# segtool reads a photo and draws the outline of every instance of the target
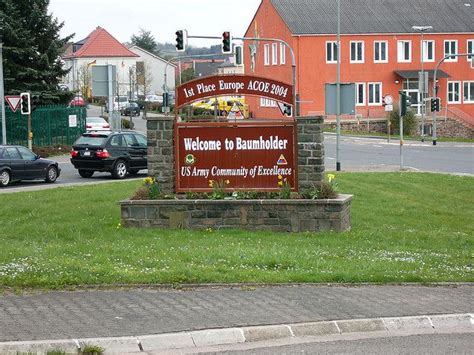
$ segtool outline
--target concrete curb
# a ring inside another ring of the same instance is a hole
[[[105,353],[123,353],[190,348],[231,344],[245,343],[295,337],[336,335],[353,333],[378,332],[394,333],[415,331],[420,332],[429,332],[444,331],[456,328],[461,328],[469,332],[474,332],[474,314],[447,314],[443,315],[430,315],[407,317],[393,317],[366,319],[340,320],[276,325],[252,326],[237,328],[213,329],[153,335],[99,338],[27,341],[5,342],[0,343],[0,354],[13,354],[30,352],[45,353],[49,350],[61,350],[67,353],[76,353],[87,345],[99,346],[105,349]]]

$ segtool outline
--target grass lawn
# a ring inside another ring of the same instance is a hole
[[[257,282],[266,283],[327,282],[417,282],[474,281],[473,268],[474,244],[474,214],[472,206],[474,194],[474,178],[423,173],[339,173],[336,178],[341,192],[354,194],[352,210],[352,230],[344,233],[308,233],[294,234],[216,230],[201,231],[145,229],[127,229],[120,226],[118,201],[129,197],[141,181],[123,182],[80,187],[66,187],[42,191],[0,194],[0,285],[9,287],[58,288],[83,285],[211,283]]]

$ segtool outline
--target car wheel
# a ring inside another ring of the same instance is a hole
[[[6,186],[10,183],[10,179],[11,177],[9,171],[5,170],[4,169],[1,173],[0,171],[0,186],[2,187]]]
[[[129,172],[129,174],[134,175],[138,174],[139,170],[137,169],[131,169],[127,172]]]
[[[128,168],[127,163],[123,160],[119,160],[115,163],[112,173],[113,178],[122,179],[126,176]]]
[[[79,175],[84,178],[89,178],[93,176],[94,172],[95,171],[83,170],[78,170]]]
[[[56,167],[55,166],[51,166],[47,169],[45,181],[48,183],[54,183],[56,180],[58,176],[58,171]]]

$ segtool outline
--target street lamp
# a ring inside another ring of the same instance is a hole
[[[425,123],[424,119],[425,101],[424,103],[425,97],[425,89],[427,86],[425,82],[424,69],[424,43],[423,38],[424,32],[431,30],[434,27],[430,26],[412,26],[412,29],[420,32],[421,36],[421,81],[419,84],[419,88],[421,88],[421,112],[422,118],[421,137],[421,141],[424,142],[424,129]]]

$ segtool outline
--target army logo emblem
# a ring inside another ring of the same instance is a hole
[[[194,155],[192,154],[187,154],[185,157],[185,164],[188,165],[194,165],[196,160]]]

